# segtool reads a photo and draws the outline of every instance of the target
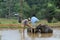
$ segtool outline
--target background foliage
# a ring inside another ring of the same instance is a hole
[[[23,5],[21,6],[21,3],[20,0],[0,0],[0,18],[8,18],[15,17],[14,14],[22,14],[20,12],[21,10],[21,8],[22,6],[22,10],[23,12],[22,13],[23,18],[28,18],[32,16],[32,14],[35,14],[37,18],[38,17],[40,19],[51,18],[52,17],[53,19],[53,17],[60,21],[60,0],[23,0],[23,4],[22,2]],[[50,20],[51,19],[49,19],[49,20]]]

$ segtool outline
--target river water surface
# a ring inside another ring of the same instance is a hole
[[[26,29],[1,29],[0,32],[0,40],[60,40],[60,28],[53,28],[53,33],[48,33],[44,34],[43,32],[43,34],[39,33],[36,34],[28,33]]]

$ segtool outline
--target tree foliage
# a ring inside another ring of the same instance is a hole
[[[20,0],[0,0],[0,17],[8,17],[6,18],[11,17],[13,17],[14,14],[21,14],[20,12],[22,7],[22,12],[23,10],[22,15],[23,13],[22,17],[23,15],[23,18],[28,18],[32,16],[32,14],[35,14],[37,18],[38,16],[39,19],[43,19],[52,17],[51,21],[53,18],[53,17],[59,20],[60,20],[60,15],[59,17],[60,13],[60,0],[23,0],[22,6],[19,4],[21,4]],[[50,20],[50,19],[49,18],[49,20]]]

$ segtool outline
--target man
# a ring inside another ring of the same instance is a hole
[[[31,22],[33,27],[34,27],[38,26],[36,25],[39,20],[37,17],[36,18],[34,14],[31,18]]]
[[[29,24],[29,19],[26,19],[22,20],[23,27],[27,27],[25,26],[31,27]]]

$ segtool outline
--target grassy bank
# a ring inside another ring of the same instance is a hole
[[[19,21],[16,19],[10,19],[0,18],[0,28],[18,28],[16,27],[21,28],[21,24],[17,22]],[[52,27],[60,27],[60,22],[53,23],[49,23],[45,20],[39,20],[41,21],[37,24],[45,24]]]
[[[16,19],[12,19],[0,18],[0,24],[18,24],[18,20]]]
[[[60,21],[59,21],[55,23],[49,23],[45,20],[42,20],[38,23],[41,24],[45,24],[52,27],[60,27]]]

